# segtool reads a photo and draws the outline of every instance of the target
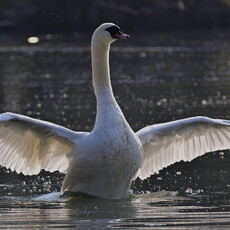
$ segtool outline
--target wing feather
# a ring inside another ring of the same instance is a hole
[[[67,170],[70,159],[66,156],[74,149],[74,141],[87,133],[75,132],[58,125],[49,122],[43,121],[12,113],[4,113],[0,115],[0,164],[18,173],[21,172],[26,175],[30,175],[39,173],[41,169],[44,169],[52,172],[58,170],[61,172],[65,172]]]
[[[143,156],[143,162],[141,167],[137,174],[142,179],[149,177],[152,174],[176,162],[182,161],[189,161],[208,152],[226,149],[230,149],[230,121],[226,120],[213,119],[206,117],[192,117],[194,118],[189,118],[166,123],[149,126],[144,128],[137,132],[137,134],[143,146],[144,153]]]

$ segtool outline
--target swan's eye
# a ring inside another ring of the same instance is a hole
[[[120,28],[117,26],[112,26],[104,30],[108,31],[113,38],[117,38],[117,34],[121,33],[120,32]]]

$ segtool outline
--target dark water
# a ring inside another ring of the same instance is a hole
[[[107,229],[113,228],[130,229],[230,229],[230,154],[227,150],[222,152],[209,153],[189,163],[180,162],[163,170],[158,174],[144,181],[136,180],[133,184],[130,192],[134,194],[127,200],[117,201],[78,198],[72,199],[61,199],[59,192],[64,175],[57,172],[53,173],[42,172],[37,176],[22,176],[1,167],[0,177],[0,228],[30,229],[37,228],[92,229],[90,228]],[[215,31],[211,33],[199,32],[135,35],[133,39],[114,44],[111,54],[111,75],[115,95],[127,119],[135,131],[147,125],[167,121],[198,115],[230,119],[230,40],[227,32]],[[40,43],[34,46],[25,44],[21,41],[2,41],[0,48],[0,112],[11,111],[54,122],[75,130],[90,131],[94,125],[95,113],[95,100],[91,80],[90,54],[88,45],[90,36],[84,36],[80,39],[76,33],[74,37],[50,36],[43,36]]]

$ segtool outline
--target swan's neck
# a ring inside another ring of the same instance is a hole
[[[92,64],[93,80],[93,84],[97,100],[97,104],[103,103],[106,101],[113,101],[114,98],[112,90],[110,78],[109,61],[109,53],[110,45],[98,44],[97,43],[92,41]]]
[[[106,126],[107,121],[112,122],[113,119],[119,119],[117,118],[124,119],[123,114],[120,109],[114,97],[113,93],[110,79],[109,60],[109,53],[110,45],[101,45],[96,42],[92,42],[92,57],[93,79],[93,84],[96,96],[97,104],[97,109],[96,122],[93,130]]]
[[[109,55],[110,45],[103,44],[99,42],[94,41],[94,39],[92,39],[92,45],[91,43],[92,48],[91,52],[92,58],[92,66],[93,80],[93,84],[97,101],[97,113],[105,107],[110,106],[117,104],[113,94],[110,78],[109,59]]]

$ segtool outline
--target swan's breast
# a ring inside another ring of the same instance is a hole
[[[128,126],[124,125],[120,125],[115,128],[111,129],[107,127],[96,132],[92,132],[88,135],[83,136],[76,144],[76,148],[74,152],[74,155],[63,183],[63,191],[79,191],[100,196],[98,197],[117,198],[126,197],[128,193],[131,181],[140,167],[142,160],[142,148],[139,140]]]
[[[135,174],[139,168],[141,164],[142,158],[142,148],[139,139],[135,137],[135,135],[130,128],[124,125],[122,126],[114,128],[106,128],[97,132],[93,132],[86,136],[82,138],[79,143],[76,143],[76,153],[75,157],[78,162],[77,165],[85,167],[85,165],[89,165],[89,169],[97,169],[99,168],[110,171],[129,171],[129,174]]]

